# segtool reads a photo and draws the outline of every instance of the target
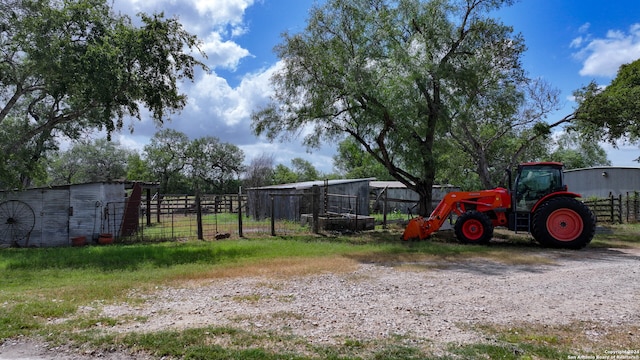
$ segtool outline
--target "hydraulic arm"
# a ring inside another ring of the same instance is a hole
[[[449,217],[452,212],[459,216],[470,210],[476,210],[482,212],[486,212],[490,211],[496,215],[492,218],[493,226],[504,225],[507,221],[506,210],[511,207],[511,202],[508,190],[504,188],[497,188],[490,190],[485,190],[474,192],[452,192],[447,194],[440,202],[427,219],[423,217],[417,217],[410,220],[402,236],[402,240],[419,239],[425,239],[434,232],[438,231],[444,223]]]

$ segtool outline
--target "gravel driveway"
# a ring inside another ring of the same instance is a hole
[[[329,273],[289,278],[253,277],[212,280],[183,288],[160,288],[141,305],[112,305],[103,307],[103,315],[110,317],[145,317],[145,322],[127,322],[106,330],[122,332],[151,331],[209,326],[229,326],[253,331],[264,330],[301,337],[319,345],[344,343],[345,339],[377,339],[398,335],[418,341],[425,340],[431,347],[438,348],[450,343],[482,342],[485,336],[474,329],[473,325],[490,324],[498,325],[529,324],[563,325],[582,321],[616,327],[637,326],[640,322],[640,250],[602,249],[588,248],[580,251],[546,250],[540,253],[550,260],[548,264],[508,265],[490,260],[477,259],[461,262],[429,262],[398,266],[384,266],[377,264],[358,264],[355,271],[344,273]],[[9,359],[11,344],[0,347],[0,359]],[[42,350],[25,359],[41,359]]]

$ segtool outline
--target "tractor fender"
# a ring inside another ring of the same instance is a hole
[[[540,205],[551,198],[562,197],[581,198],[581,195],[577,193],[565,191],[557,191],[559,192],[554,192],[543,197],[535,204],[531,210],[531,213],[534,213]]]

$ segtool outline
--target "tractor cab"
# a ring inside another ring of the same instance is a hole
[[[563,180],[563,164],[555,162],[539,162],[537,163],[525,163],[519,165],[513,189],[513,202],[512,206],[515,212],[531,212],[535,205],[543,198],[550,194],[568,190]]]

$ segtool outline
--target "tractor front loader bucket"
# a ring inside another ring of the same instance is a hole
[[[428,220],[424,218],[419,216],[410,220],[406,227],[402,236],[402,240],[406,241],[411,240],[417,239],[422,240],[426,238],[433,232],[429,230],[430,225]]]

